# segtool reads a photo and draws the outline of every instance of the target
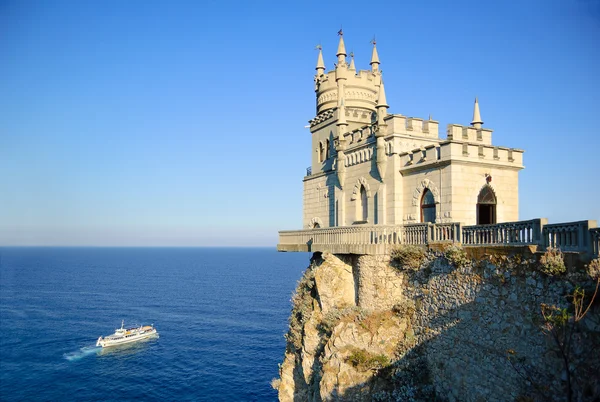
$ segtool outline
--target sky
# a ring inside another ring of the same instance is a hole
[[[478,96],[485,127],[493,129],[493,144],[523,149],[525,169],[520,172],[520,220],[545,217],[552,223],[600,218],[600,72],[600,2],[596,0],[449,1],[202,1],[84,1],[0,0],[0,245],[93,246],[276,246],[278,230],[302,228],[302,179],[310,163],[311,141],[307,123],[315,114],[314,76],[318,44],[322,45],[327,69],[332,70],[341,26],[347,50],[354,51],[357,69],[369,69],[372,39],[375,35],[391,113],[438,120],[442,138],[447,124],[470,124],[474,98]]]

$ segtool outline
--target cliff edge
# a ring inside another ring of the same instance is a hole
[[[408,247],[390,256],[314,254],[294,294],[285,354],[278,379],[272,381],[281,401],[378,401],[445,400],[454,401],[569,400],[568,395],[585,401],[600,397],[600,310],[598,300],[578,321],[573,296],[585,291],[580,304],[587,308],[597,282],[589,266],[580,266],[561,273],[540,269],[539,256],[519,250],[510,254],[505,251],[472,259],[461,249],[452,247],[436,252]]]

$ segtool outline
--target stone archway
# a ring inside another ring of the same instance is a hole
[[[438,221],[440,212],[439,211],[440,198],[439,191],[435,185],[431,180],[427,179],[422,179],[413,192],[412,202],[413,208],[413,216],[415,220],[419,220],[422,214],[421,207],[421,203],[426,191],[430,192],[433,199],[433,205],[435,205],[435,220],[433,221]]]
[[[491,224],[495,224],[497,221],[496,210],[497,202],[497,198],[494,190],[491,185],[485,184],[481,189],[479,193],[477,198],[476,211],[476,222],[478,225]]]

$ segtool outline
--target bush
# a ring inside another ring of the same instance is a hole
[[[363,349],[354,348],[346,359],[346,362],[350,363],[354,367],[362,371],[370,370],[378,370],[389,365],[391,360],[386,356],[382,354],[375,355]]]
[[[444,251],[444,255],[447,260],[454,266],[458,268],[464,267],[469,261],[469,260],[465,251],[462,247],[455,245],[447,247]]]
[[[566,268],[565,266],[562,252],[557,248],[548,248],[540,260],[540,271],[548,276],[552,276],[561,274],[566,272]]]
[[[599,258],[592,260],[587,267],[587,271],[588,273],[592,279],[596,280],[600,279],[600,258]]]
[[[424,261],[426,256],[424,249],[418,246],[414,245],[401,245],[391,251],[391,259],[398,264],[403,267],[414,271],[418,270]]]

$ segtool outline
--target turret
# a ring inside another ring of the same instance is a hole
[[[317,70],[316,76],[318,77],[324,73],[325,71],[325,67],[323,59],[322,50],[322,49],[321,45],[318,45],[317,48],[319,51],[319,53],[316,68],[316,72]]]
[[[336,55],[338,59],[338,66],[345,66],[346,64],[346,59],[345,61],[346,53],[345,46],[343,38],[343,32],[341,28],[338,34],[340,38],[339,40],[338,49]]]
[[[346,168],[345,165],[345,159],[346,141],[344,135],[347,131],[348,124],[346,120],[345,114],[345,110],[344,99],[342,95],[341,99],[341,103],[338,109],[338,120],[336,124],[337,128],[337,138],[338,140],[336,145],[337,157],[337,164],[336,168],[337,172],[338,180],[341,189],[344,185]]]
[[[474,128],[479,129],[482,127],[483,122],[480,115],[480,111],[479,107],[478,100],[479,99],[475,98],[474,110],[473,115],[473,120],[471,124]]]
[[[387,161],[385,151],[385,142],[384,137],[387,130],[387,123],[384,121],[387,114],[387,108],[389,107],[387,104],[383,80],[382,79],[379,88],[378,98],[376,107],[377,111],[377,126],[375,134],[376,140],[376,163],[381,181],[383,182],[385,176]]]
[[[356,71],[354,59],[354,55],[352,51],[350,54],[350,56],[351,60],[350,65],[348,69],[352,71]]]
[[[374,38],[372,41],[373,46],[372,55],[370,63],[372,72],[375,73],[379,71],[379,65],[380,63],[376,46],[376,42]]]

